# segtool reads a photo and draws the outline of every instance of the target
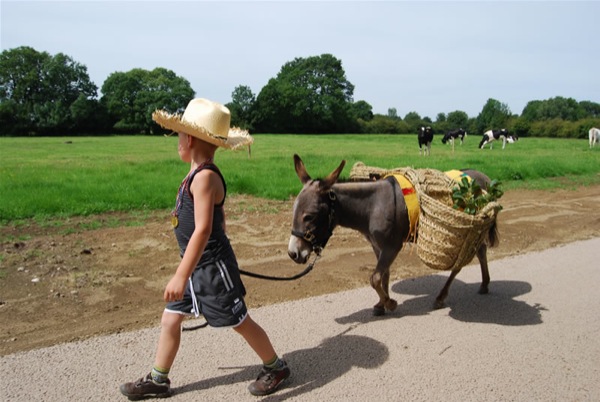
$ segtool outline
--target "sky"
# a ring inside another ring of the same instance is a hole
[[[550,99],[559,96],[600,103],[600,1],[548,1],[199,1],[0,1],[0,43],[2,51],[25,45],[54,55],[61,52],[86,67],[91,80],[100,88],[110,74],[140,68],[148,70],[163,67],[188,80],[197,96],[228,103],[236,86],[245,85],[257,96],[270,79],[276,77],[283,65],[299,57],[305,58],[329,53],[340,60],[348,81],[354,85],[354,101],[364,100],[372,106],[374,113],[386,114],[393,107],[401,118],[411,111],[435,120],[438,114],[460,110],[476,118],[489,98],[505,103],[513,113],[520,114],[529,101]]]

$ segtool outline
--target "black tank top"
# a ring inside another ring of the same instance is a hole
[[[214,206],[212,230],[208,242],[196,268],[198,268],[208,263],[220,260],[226,260],[234,256],[229,240],[226,235],[224,229],[224,215],[223,206],[225,201],[227,189],[224,178],[216,165],[210,163],[201,165],[184,179],[178,195],[175,214],[177,215],[178,224],[174,229],[175,235],[180,248],[180,254],[182,258],[195,228],[193,197],[189,189],[196,174],[204,169],[208,169],[217,173],[223,182],[224,190],[224,196],[222,202]]]

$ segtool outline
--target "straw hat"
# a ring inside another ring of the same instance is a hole
[[[171,114],[163,110],[156,110],[152,115],[153,120],[162,127],[178,133],[182,133],[190,135],[217,146],[230,149],[235,149],[243,146],[252,144],[254,140],[247,131],[236,127],[230,128],[230,112],[228,108],[218,103],[202,98],[197,98],[190,101],[183,114]]]

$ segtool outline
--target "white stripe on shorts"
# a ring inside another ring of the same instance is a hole
[[[200,310],[198,304],[195,292],[193,287],[193,283],[190,275],[189,280],[190,291],[192,300],[192,309],[191,313],[197,318],[198,318],[200,314]]]
[[[227,292],[232,290],[234,286],[228,271],[227,268],[223,262],[224,261],[217,261],[216,263],[226,287]]]

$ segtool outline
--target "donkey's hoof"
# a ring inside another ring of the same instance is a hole
[[[434,303],[434,304],[433,308],[437,310],[437,309],[441,309],[445,307],[445,303],[444,300],[442,300],[436,299]]]
[[[488,294],[489,292],[488,288],[482,286],[481,288],[480,286],[478,293],[481,294]]]
[[[389,311],[394,311],[397,307],[398,303],[393,299],[390,299],[385,302],[385,309]]]
[[[373,309],[373,315],[376,316],[382,316],[385,314],[385,310],[383,307],[379,306],[374,306]]]

